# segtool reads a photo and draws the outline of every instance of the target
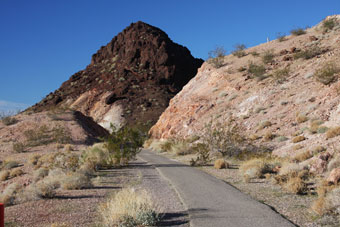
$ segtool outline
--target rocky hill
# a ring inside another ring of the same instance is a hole
[[[171,41],[167,34],[155,27],[139,21],[130,25],[115,37],[105,46],[101,47],[92,57],[91,63],[84,69],[71,76],[69,80],[63,83],[60,88],[46,96],[42,101],[31,107],[29,111],[38,112],[58,108],[69,108],[80,111],[84,114],[90,116],[97,122],[105,128],[109,128],[111,122],[118,127],[124,123],[132,124],[150,121],[154,123],[167,106],[170,99],[195,75],[203,60],[193,58],[188,49]]]
[[[331,150],[339,145],[340,121],[340,84],[338,80],[340,69],[340,16],[330,16],[316,26],[306,29],[295,29],[290,36],[282,36],[275,40],[247,49],[240,48],[230,55],[219,58],[211,59],[203,64],[194,78],[171,100],[170,104],[150,132],[154,138],[186,138],[204,133],[206,125],[210,120],[224,124],[231,119],[235,120],[241,129],[243,135],[258,144],[265,144],[275,149],[274,153],[281,155],[294,154],[300,151],[321,145],[327,147]]]

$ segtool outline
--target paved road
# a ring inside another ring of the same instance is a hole
[[[204,172],[146,150],[143,150],[139,155],[140,158],[155,166],[163,177],[167,179],[173,186],[178,193],[186,207],[187,205],[191,226],[208,227],[236,227],[281,227],[296,226],[275,212],[269,207],[252,199],[247,195],[242,193],[230,185],[205,173]]]

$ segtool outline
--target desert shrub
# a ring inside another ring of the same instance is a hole
[[[308,121],[308,117],[306,115],[302,114],[298,114],[296,118],[296,121],[299,123],[303,123],[307,121]]]
[[[49,178],[46,177],[46,178],[34,184],[32,184],[25,190],[24,195],[23,197],[28,201],[41,199],[54,198],[56,195],[56,190],[59,186],[58,180]]]
[[[146,132],[137,127],[134,128],[130,127],[124,127],[117,130],[113,128],[112,132],[105,142],[104,146],[109,152],[109,153],[113,154],[115,165],[127,164],[128,161],[135,157],[138,152],[140,152],[140,148],[141,148],[144,142],[147,137]]]
[[[218,46],[213,50],[208,53],[209,56],[208,63],[212,64],[215,68],[219,68],[223,66],[224,62],[224,58],[226,54],[226,50],[222,46]]]
[[[49,133],[48,127],[46,125],[42,125],[36,129],[30,129],[23,132],[23,133],[26,138],[27,144],[29,146],[37,146],[47,144],[51,142],[51,139],[48,133]]]
[[[283,142],[288,140],[288,138],[284,136],[278,136],[276,139],[277,142]]]
[[[277,33],[276,37],[279,42],[282,42],[287,40],[286,37],[286,35],[282,33],[278,32],[280,33]]]
[[[232,52],[233,55],[239,57],[239,58],[243,57],[247,55],[245,52],[246,46],[243,44],[237,44],[234,46],[234,50]]]
[[[327,32],[331,30],[337,25],[337,20],[336,22],[335,18],[330,18],[332,19],[324,20],[322,24],[323,30],[325,32]]]
[[[330,160],[327,166],[327,171],[329,171],[329,172],[333,170],[334,168],[338,168],[340,165],[340,155],[338,154]]]
[[[33,154],[29,157],[28,162],[29,164],[33,166],[37,165],[38,162],[41,157],[41,155],[39,154]]]
[[[228,168],[228,163],[223,159],[217,159],[216,161],[215,159],[214,166],[215,169],[219,169]]]
[[[22,187],[22,186],[16,183],[11,183],[13,184],[8,185],[5,189],[0,195],[0,203],[2,203],[7,206],[12,205],[14,205],[16,201],[17,196],[19,193]]]
[[[316,79],[318,81],[326,85],[330,84],[336,81],[338,76],[337,75],[340,71],[340,70],[335,63],[329,63],[331,62],[327,63],[320,68],[315,71],[314,76]]]
[[[26,151],[26,145],[24,143],[20,142],[15,142],[17,143],[13,143],[12,147],[13,151],[18,153],[22,153]]]
[[[194,152],[191,148],[189,143],[183,140],[181,141],[176,141],[171,147],[171,151],[177,155],[186,155],[194,153]]]
[[[264,64],[268,64],[273,62],[275,56],[272,51],[266,51],[262,57],[262,60]]]
[[[269,131],[267,131],[264,135],[263,137],[264,141],[269,141],[273,140],[276,136],[276,135]]]
[[[242,66],[236,70],[239,72],[242,72],[247,70],[247,68],[243,66]]]
[[[20,168],[15,168],[11,170],[10,173],[9,177],[12,178],[23,175],[24,173],[22,169]]]
[[[339,136],[340,134],[340,126],[336,126],[338,127],[330,128],[326,133],[326,138],[328,139]]]
[[[72,139],[70,131],[63,127],[59,125],[52,129],[52,140],[57,143],[63,144],[67,144],[72,142]]]
[[[319,128],[322,123],[323,125],[323,121],[317,120],[313,120],[310,122],[309,131],[311,134],[315,134],[318,133]]]
[[[255,57],[258,57],[259,55],[260,54],[255,51],[253,51],[249,53],[251,54],[251,55]]]
[[[60,179],[61,187],[61,188],[69,190],[82,189],[86,188],[90,188],[93,186],[91,181],[90,177],[84,174],[76,172],[70,172],[66,174]]]
[[[280,84],[287,80],[287,76],[288,77],[290,72],[290,68],[288,67],[284,67],[286,68],[276,70],[273,74],[273,77],[276,82]]]
[[[193,166],[197,166],[206,165],[210,160],[209,147],[207,144],[201,143],[197,143],[192,146],[192,150],[197,154],[197,156],[194,160],[193,157],[190,162],[190,165]]]
[[[315,57],[325,52],[325,51],[321,49],[321,48],[317,46],[312,46],[314,47],[307,48],[306,50],[300,51],[294,54],[294,58],[297,59],[302,58],[307,60]]]
[[[17,119],[13,117],[8,116],[3,118],[1,119],[3,120],[1,120],[3,124],[7,126],[16,124],[18,121]]]
[[[297,29],[292,29],[290,32],[291,34],[295,36],[299,36],[305,34],[306,34],[306,33],[305,29],[301,28],[295,28]]]
[[[270,121],[264,121],[260,123],[258,127],[258,130],[262,130],[262,129],[270,127],[272,124]]]
[[[19,166],[19,163],[17,161],[11,160],[5,160],[2,164],[2,169],[8,170]]]
[[[91,168],[89,169],[96,170],[103,168],[108,168],[114,165],[114,158],[112,154],[108,152],[109,151],[102,146],[100,145],[95,145],[90,148],[82,152],[81,156],[80,157],[80,161],[81,165],[86,165]]]
[[[313,157],[313,152],[309,150],[304,151],[300,152],[293,157],[292,160],[296,162],[301,162],[306,160],[312,157]]]
[[[254,63],[250,63],[248,66],[248,73],[250,73],[253,77],[254,78],[259,79],[257,80],[262,80],[266,78],[267,76],[265,74],[266,70],[264,66],[262,65],[258,65]]]
[[[48,175],[49,171],[48,169],[44,168],[40,168],[36,170],[33,173],[33,181],[35,182],[39,181]]]
[[[160,219],[157,210],[150,197],[146,191],[137,191],[128,187],[127,189],[123,189],[114,195],[109,198],[106,202],[100,204],[99,208],[99,212],[102,218],[104,226],[155,226]]]
[[[241,148],[245,141],[244,137],[240,133],[240,129],[238,125],[234,119],[230,119],[223,123],[217,122],[210,122],[206,125],[202,139],[204,143],[208,146],[209,150],[218,152],[225,156],[234,156],[241,152]]]
[[[268,173],[272,173],[273,168],[274,166],[272,165],[264,159],[258,158],[254,158],[256,159],[251,159],[242,163],[240,166],[240,172],[241,174],[244,178],[246,182],[250,179],[255,178],[260,178],[264,176],[264,174]]]
[[[294,143],[297,143],[305,140],[306,138],[304,136],[300,135],[301,136],[297,136],[292,139],[293,144]]]
[[[8,170],[4,170],[0,171],[0,181],[4,181],[8,179],[10,174],[10,171]]]
[[[288,179],[286,183],[285,183],[283,187],[289,192],[296,194],[305,194],[307,191],[307,185],[305,181],[300,177],[296,176],[297,177],[292,177]]]

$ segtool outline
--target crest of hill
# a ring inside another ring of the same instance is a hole
[[[171,41],[164,31],[140,21],[130,25],[110,41],[107,45],[100,48],[92,57],[91,63],[84,69],[71,76],[69,80],[63,83],[60,88],[46,96],[43,100],[27,110],[37,112],[57,108],[69,108],[80,111],[84,114],[90,116],[105,128],[109,128],[111,121],[117,128],[125,123],[133,125],[137,122],[155,122],[167,106],[170,99],[195,75],[203,60],[194,58],[188,49]]]
[[[211,121],[227,125],[227,122],[231,119],[238,124],[244,137],[252,140],[256,144],[267,145],[274,148],[274,153],[279,155],[296,154],[298,142],[300,149],[311,149],[316,146],[334,147],[339,147],[340,143],[337,134],[333,137],[329,136],[325,131],[335,129],[340,126],[340,82],[338,78],[340,74],[340,15],[328,17],[319,24],[309,29],[293,30],[292,34],[245,50],[238,56],[234,54],[209,60],[202,65],[197,74],[170,102],[169,106],[161,116],[150,132],[153,138],[159,139],[180,138],[190,138],[196,135],[200,136],[205,132],[207,123]],[[297,141],[296,136],[301,136],[302,140]],[[217,59],[221,63],[216,66]]]

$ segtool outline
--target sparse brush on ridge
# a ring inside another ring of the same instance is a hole
[[[306,60],[313,58],[326,52],[327,51],[322,49],[318,46],[313,46],[301,51],[300,51],[294,54],[294,58],[297,59],[302,58]]]
[[[290,32],[291,34],[295,36],[299,36],[305,34],[306,34],[306,33],[305,29],[301,28],[295,28],[297,29],[292,29]]]
[[[316,79],[318,81],[325,85],[328,85],[334,82],[338,79],[338,75],[340,71],[340,69],[336,64],[332,62],[329,62],[325,64],[320,68],[315,71],[314,76]]]
[[[234,50],[232,52],[233,55],[239,57],[239,58],[243,57],[247,55],[245,51],[246,47],[244,44],[237,44],[234,46]]]
[[[15,117],[13,117],[7,116],[9,117],[5,117],[1,119],[2,123],[7,126],[16,124],[18,121]]]
[[[223,46],[217,46],[216,48],[208,53],[209,57],[208,62],[214,66],[215,68],[219,68],[223,66],[224,64],[224,58],[226,54],[226,51]]]
[[[248,73],[250,73],[253,77],[254,78],[259,79],[257,80],[262,80],[268,77],[265,74],[266,70],[264,66],[265,65],[258,65],[254,63],[251,62],[248,66]]]
[[[262,60],[264,64],[268,64],[273,62],[275,55],[274,55],[272,50],[267,50],[269,51],[265,51],[262,57]]]
[[[277,33],[276,37],[279,42],[282,42],[287,40],[286,35],[283,33],[279,33],[281,32]]]
[[[150,195],[145,191],[137,191],[131,188],[127,188],[120,191],[112,196],[105,202],[99,205],[99,212],[102,218],[103,225],[108,227],[115,226],[156,226],[160,219],[159,210],[155,206],[152,201]]]
[[[326,133],[326,138],[328,139],[339,136],[340,134],[340,126],[336,126],[338,127],[330,128]]]
[[[273,79],[279,84],[281,84],[286,81],[288,76],[289,76],[290,70],[290,69],[288,66],[286,67],[285,68],[276,70],[273,74]]]
[[[322,24],[323,30],[324,32],[328,32],[330,31],[338,24],[336,19],[335,18],[331,18],[327,20],[324,20]]]

